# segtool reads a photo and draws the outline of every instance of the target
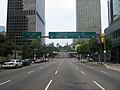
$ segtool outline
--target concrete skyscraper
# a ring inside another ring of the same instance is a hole
[[[100,7],[101,9],[100,4],[100,0],[76,0],[76,16],[77,14],[76,19],[76,28],[77,30],[75,31],[80,32],[96,32],[98,34],[102,33],[101,32],[101,11]],[[87,40],[85,39],[79,39],[82,40]]]
[[[22,45],[24,41],[22,35],[23,32],[42,32],[42,35],[46,34],[45,33],[45,0],[8,0],[8,6],[7,21],[7,35],[10,37],[8,38],[14,42],[16,42],[16,45]],[[45,41],[43,40],[42,40],[43,42]]]

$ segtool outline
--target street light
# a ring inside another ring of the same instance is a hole
[[[103,50],[104,56],[104,62],[106,65],[106,43],[105,38],[105,34],[101,34],[101,41],[104,45],[104,52]]]
[[[101,29],[99,27],[95,26],[91,26],[90,28],[97,28],[100,32],[100,36],[98,36],[98,37],[100,41],[101,51],[102,53],[102,42],[104,45],[104,52],[103,50],[104,56],[104,63],[106,63],[106,45],[105,38],[105,34],[103,34],[101,33]],[[100,60],[100,55],[99,57],[99,62]]]

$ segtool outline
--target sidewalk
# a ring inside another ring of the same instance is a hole
[[[4,71],[4,68],[3,70],[1,63],[0,65],[0,72]]]
[[[120,73],[120,64],[116,64],[110,63],[104,64],[104,62],[102,62],[102,65],[100,63],[96,62],[86,62],[93,65],[95,65],[104,66],[105,67],[112,70],[119,71]]]
[[[107,66],[105,67],[112,70],[119,71],[120,73],[120,64],[106,64],[103,66]]]

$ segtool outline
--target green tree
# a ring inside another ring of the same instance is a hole
[[[77,48],[77,52],[83,54],[88,54],[90,52],[89,47],[89,43],[88,42],[84,42],[80,44],[79,45]]]
[[[101,47],[100,48],[100,44],[97,44],[97,42],[95,38],[93,38],[89,40],[89,47],[90,53],[92,53],[99,52]]]
[[[3,57],[7,57],[8,55],[12,55],[13,53],[12,49],[13,51],[13,45],[9,39],[7,37],[0,34],[0,57],[2,58],[0,62],[3,62]]]
[[[34,55],[36,55],[36,57],[42,57],[43,53],[43,46],[40,41],[36,40],[35,40],[30,43],[26,42],[23,46],[22,51],[22,58],[34,58]]]
[[[46,54],[49,53],[49,57],[54,57],[55,55],[54,56],[54,51],[57,51],[57,49],[54,45],[54,43],[51,43],[47,45],[46,48]]]
[[[111,51],[112,47],[112,42],[110,37],[105,37],[105,41],[106,45],[105,43],[106,47],[106,52],[107,52]]]
[[[105,48],[107,52],[110,51],[111,51],[112,46],[112,42],[110,37],[105,37],[105,42],[104,43],[100,43],[98,44],[95,38],[90,39],[89,41],[89,45],[90,53],[101,52],[105,51],[104,50]],[[105,44],[105,45],[104,46],[104,44]]]
[[[0,56],[8,56],[10,53],[12,55],[13,54],[12,49],[13,51],[13,45],[9,39],[7,37],[0,34]]]

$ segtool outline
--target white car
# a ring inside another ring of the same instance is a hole
[[[11,59],[10,61],[6,62],[4,62],[3,67],[4,68],[12,68],[15,67],[13,68],[22,67],[22,62],[16,59]]]
[[[35,63],[39,63],[43,62],[42,59],[35,59],[34,61]]]

